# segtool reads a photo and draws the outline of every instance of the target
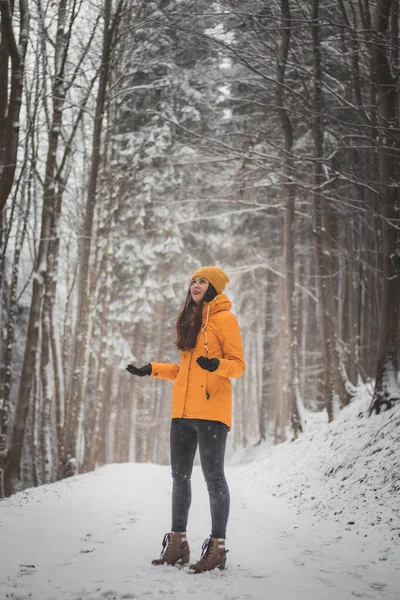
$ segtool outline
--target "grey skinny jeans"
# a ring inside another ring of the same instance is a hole
[[[173,483],[172,498],[172,526],[171,531],[185,532],[186,530],[191,499],[191,477],[196,450],[198,445],[202,470],[206,481],[210,501],[211,521],[211,537],[225,538],[230,506],[230,498],[228,485],[224,473],[224,461],[227,435],[229,430],[228,426],[219,421],[197,419],[175,418],[171,420],[170,441],[171,462]]]

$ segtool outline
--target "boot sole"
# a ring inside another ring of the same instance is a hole
[[[190,557],[186,559],[179,559],[174,563],[170,563],[166,562],[162,563],[155,563],[151,562],[152,566],[175,566],[178,568],[182,568],[190,562]]]
[[[216,569],[222,570],[226,570],[227,569],[226,564],[226,559],[220,563],[221,564],[217,565],[212,569],[197,570],[189,567],[188,572],[192,574],[199,574],[213,571]]]

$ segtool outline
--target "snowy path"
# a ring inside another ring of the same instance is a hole
[[[267,495],[262,486],[252,475],[251,465],[227,468],[227,474],[232,494],[232,508],[228,540],[228,570],[197,575],[188,574],[188,570],[171,567],[153,567],[148,563],[159,554],[163,534],[168,530],[170,518],[170,467],[128,464],[108,466],[93,473],[25,492],[0,503],[0,598],[47,600],[102,600],[142,598],[152,600],[169,598],[175,600],[344,600],[357,598],[383,600],[400,600],[400,547],[384,548],[370,535],[366,538],[357,534],[357,528],[350,525],[340,532],[334,523],[312,524],[311,515],[298,517],[293,509],[289,509],[284,500]],[[209,533],[208,501],[201,471],[196,467],[193,479],[193,499],[188,534],[193,560],[199,556],[202,541]]]

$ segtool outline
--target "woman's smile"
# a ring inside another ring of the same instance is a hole
[[[207,290],[209,286],[209,283],[207,279],[199,277],[193,279],[190,285],[190,289],[191,295],[193,300],[196,304],[202,301]]]

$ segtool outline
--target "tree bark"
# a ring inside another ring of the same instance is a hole
[[[289,0],[281,0],[281,14],[282,40],[280,54],[278,58],[277,81],[277,102],[284,142],[284,171],[283,175],[285,183],[282,188],[285,206],[284,213],[283,244],[283,267],[285,282],[284,288],[285,300],[285,347],[284,351],[285,357],[284,386],[287,396],[287,401],[294,438],[302,431],[299,408],[297,402],[299,393],[298,384],[298,378],[296,370],[297,346],[295,280],[294,251],[295,206],[296,190],[293,179],[294,168],[293,151],[293,128],[289,112],[285,105],[284,90],[286,66],[290,47],[291,27],[291,20]]]
[[[314,164],[314,185],[312,196],[313,229],[314,241],[315,265],[317,285],[319,325],[324,367],[324,401],[329,421],[333,421],[333,393],[334,393],[332,372],[331,351],[332,340],[330,340],[330,334],[328,322],[327,292],[326,285],[329,274],[326,268],[326,261],[324,257],[324,237],[327,233],[324,227],[323,201],[320,192],[323,181],[323,169],[322,165],[324,141],[323,120],[323,107],[322,74],[319,22],[319,0],[312,0],[312,36],[313,52],[314,88],[313,107],[314,111],[313,122]]]
[[[279,282],[279,296],[281,300],[279,307],[279,329],[276,358],[275,377],[275,410],[274,439],[275,443],[280,443],[286,441],[286,428],[288,421],[287,398],[284,373],[286,366],[286,361],[287,357],[285,351],[287,344],[286,338],[287,334],[286,327],[286,298],[284,293],[285,287],[285,282],[281,279]]]
[[[109,364],[105,366],[104,378],[103,382],[101,410],[99,422],[99,433],[96,444],[95,451],[95,461],[94,466],[98,465],[101,466],[107,463],[110,458],[110,434],[111,426],[110,424],[112,411],[113,381],[114,365]]]
[[[84,466],[85,470],[94,470],[98,455],[102,430],[102,417],[105,413],[104,403],[109,404],[110,400],[105,393],[105,377],[107,368],[106,357],[108,344],[107,335],[109,328],[109,308],[111,300],[112,276],[112,257],[111,240],[108,239],[107,246],[105,250],[105,262],[104,266],[105,274],[102,297],[102,311],[100,321],[100,346],[98,352],[99,361],[97,373],[92,420],[92,433],[90,441],[90,447],[86,449],[86,460]]]
[[[51,439],[51,423],[55,392],[55,383],[54,376],[55,366],[54,362],[55,357],[51,355],[52,347],[52,322],[52,315],[54,307],[56,292],[59,249],[60,241],[58,231],[58,223],[61,212],[62,195],[64,187],[62,184],[57,191],[54,209],[51,219],[50,240],[48,249],[47,266],[44,288],[41,325],[40,381],[41,385],[42,404],[41,453],[43,469],[43,483],[49,483],[53,477],[51,457],[53,445]]]
[[[28,0],[20,0],[19,42],[16,41],[12,20],[12,4],[7,0],[0,0],[1,26],[0,59],[0,213],[2,213],[12,188],[17,164],[17,158],[19,134],[19,121],[22,102],[23,81],[26,51],[28,41],[30,16]],[[11,74],[9,94],[8,93],[9,74],[8,65],[9,59],[11,59]]]
[[[348,350],[349,361],[348,376],[351,383],[356,386],[358,380],[359,346],[358,323],[358,301],[355,252],[354,232],[355,224],[352,217],[346,222],[346,233],[348,257],[347,258],[347,284],[348,292],[347,296],[348,302],[348,338],[349,352]]]
[[[398,44],[399,39],[393,40],[391,23],[397,14],[396,3],[391,0],[379,0],[376,6],[373,27],[373,49],[374,71],[378,92],[379,163],[380,173],[380,209],[382,217],[383,249],[383,281],[382,290],[379,353],[374,395],[369,412],[378,412],[383,408],[390,408],[394,401],[400,401],[400,388],[398,379],[399,369],[399,336],[400,300],[400,231],[399,227],[400,201],[398,182],[398,173],[400,141],[398,108],[399,104],[399,91],[397,78],[392,72],[391,58],[393,44]],[[397,68],[397,64],[392,66]]]
[[[320,33],[319,0],[312,0],[312,27],[313,66],[314,76],[313,113],[314,175],[314,183],[312,197],[313,227],[315,263],[317,282],[319,324],[324,366],[324,399],[329,421],[333,420],[333,399],[335,391],[338,396],[341,408],[349,402],[349,395],[345,388],[342,376],[337,344],[337,332],[334,317],[334,295],[332,279],[332,266],[329,227],[329,216],[322,188],[324,180],[323,164],[324,156],[324,127],[323,108],[324,108]]]

